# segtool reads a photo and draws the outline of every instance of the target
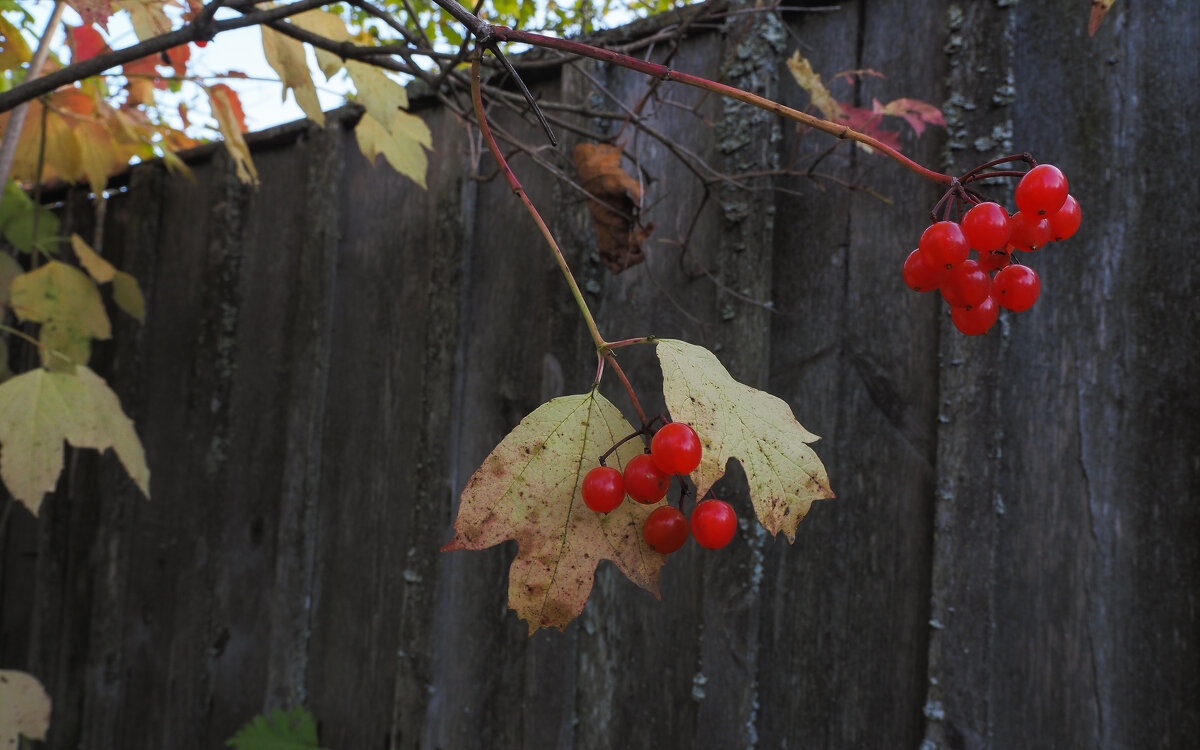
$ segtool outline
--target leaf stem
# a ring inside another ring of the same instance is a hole
[[[844,125],[822,119],[737,88],[671,69],[667,66],[642,60],[577,42],[550,37],[501,26],[491,26],[486,37],[490,39],[524,43],[557,50],[606,62],[634,70],[663,81],[673,81],[735,99],[777,114],[839,138],[858,142],[882,153],[915,173],[940,184],[950,185],[954,177],[924,167],[874,138]]]
[[[654,336],[643,337],[627,339],[615,342],[608,342],[606,346],[610,350],[632,345],[647,343],[656,343],[658,339]]]

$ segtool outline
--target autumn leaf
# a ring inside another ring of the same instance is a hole
[[[794,542],[797,527],[814,500],[833,497],[824,466],[808,444],[819,439],[796,421],[789,406],[779,398],[737,382],[709,350],[677,340],[659,340],[656,345],[664,376],[664,398],[673,420],[691,425],[700,437],[705,449],[700,467],[690,476],[697,487],[698,498],[704,496],[716,481],[724,475],[728,460],[737,459],[745,472],[754,509],[761,525],[774,535],[781,531]]]
[[[351,36],[344,23],[338,15],[319,9],[315,9],[291,16],[291,24],[336,42],[350,41]],[[331,77],[343,68],[343,60],[335,54],[322,49],[315,49],[318,66],[327,79]]]
[[[941,110],[934,106],[923,101],[907,98],[902,98],[891,101],[886,105],[881,105],[877,99],[873,101],[873,110],[883,115],[901,117],[908,123],[918,137],[922,136],[926,123],[945,127],[945,121]]]
[[[1089,36],[1094,36],[1102,23],[1106,15],[1114,4],[1116,0],[1092,0],[1092,6],[1088,26],[1088,30]]]
[[[171,31],[172,25],[170,18],[165,14],[165,7],[168,3],[167,0],[117,0],[117,6],[129,12],[131,24],[139,41],[145,41]]]
[[[217,121],[224,140],[225,147],[235,163],[236,173],[241,182],[258,185],[258,176],[252,160],[249,148],[242,134],[244,127],[244,116],[239,99],[234,91],[223,83],[205,88],[209,95],[213,114]]]
[[[77,12],[85,24],[90,25],[95,24],[105,29],[108,18],[114,13],[110,0],[67,0],[67,5]]]
[[[10,180],[5,185],[2,202],[0,200],[0,232],[11,245],[22,252],[29,253],[34,249],[33,227],[35,211],[38,219],[38,245],[49,250],[46,238],[55,236],[58,232],[59,224],[57,217],[48,209],[43,206],[35,205],[29,197],[14,181]]]
[[[581,186],[590,193],[588,207],[600,257],[612,273],[618,273],[644,261],[645,255],[642,245],[654,228],[653,222],[642,225],[639,220],[643,196],[642,185],[621,167],[622,149],[614,145],[581,143],[574,148],[573,157]]]
[[[123,271],[116,271],[112,280],[113,288],[113,300],[120,309],[141,323],[145,323],[145,302],[143,294],[135,277]]]
[[[532,412],[493,450],[469,481],[463,493],[452,539],[442,551],[488,548],[511,538],[518,542],[518,553],[509,570],[509,605],[528,624],[530,635],[540,627],[564,627],[582,611],[592,587],[595,568],[601,560],[612,560],[630,580],[658,596],[658,575],[667,558],[647,547],[640,529],[654,507],[628,501],[609,514],[598,514],[585,506],[579,491],[586,471],[595,466],[600,455],[634,430],[615,406],[594,390],[589,393],[555,398]],[[640,442],[631,440],[620,447],[608,460],[608,465],[621,468],[639,452]]]
[[[0,670],[0,748],[16,748],[23,745],[20,740],[22,736],[30,740],[45,741],[50,719],[51,701],[40,681],[28,673],[9,670]]]
[[[415,129],[408,120],[416,120],[424,131],[426,142],[428,138],[428,129],[420,119],[406,112],[398,111],[392,116],[392,127],[386,127],[370,114],[364,114],[355,128],[356,139],[363,156],[372,164],[381,154],[396,171],[409,177],[422,187],[426,187],[427,156],[420,141],[408,136]]]
[[[311,714],[303,708],[297,708],[289,712],[277,708],[269,714],[256,716],[239,730],[232,738],[226,741],[225,746],[241,750],[320,750],[315,721]]]
[[[787,61],[787,66],[797,83],[809,93],[812,103],[826,120],[839,121],[843,118],[842,108],[822,81],[821,76],[814,71],[809,61],[797,51]]]
[[[71,245],[80,263],[94,280],[98,283],[106,283],[112,280],[116,272],[115,267],[95,252],[93,248],[77,234],[73,233],[70,238]]]
[[[44,494],[53,491],[62,468],[64,440],[77,448],[112,449],[138,487],[149,499],[149,473],[143,449],[132,422],[122,411],[118,398],[103,379],[86,367],[78,366],[71,371],[55,372],[39,368],[18,375],[0,385],[0,475],[12,496],[26,505],[34,515],[38,513]]]
[[[97,287],[87,276],[73,266],[57,261],[51,261],[35,270],[21,275],[14,279],[11,286],[11,302],[19,320],[42,323],[38,339],[49,351],[43,351],[43,364],[54,369],[70,368],[70,364],[50,352],[58,352],[78,364],[85,364],[90,356],[90,339],[107,339],[111,337],[111,326]]]
[[[72,54],[71,59],[72,63],[77,63],[95,56],[107,50],[107,46],[99,32],[89,24],[77,27],[66,26],[65,31],[68,46]]]
[[[306,115],[320,126],[324,126],[324,116],[308,66],[304,44],[273,30],[265,25],[260,25],[263,51],[269,65],[279,77],[283,87],[282,100],[286,102],[287,92],[291,90],[297,104]]]
[[[32,52],[20,31],[0,15],[0,70],[16,70],[31,60]]]

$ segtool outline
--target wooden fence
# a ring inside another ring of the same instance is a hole
[[[903,145],[921,161],[957,172],[998,153],[1027,149],[1065,168],[1086,218],[1077,237],[1030,259],[1043,278],[1042,300],[980,339],[957,335],[940,300],[907,291],[898,274],[939,191],[891,162],[841,144],[814,171],[877,191],[891,203],[823,178],[791,175],[704,184],[650,134],[624,140],[642,167],[653,230],[646,263],[614,276],[598,262],[584,199],[525,155],[512,163],[559,237],[607,336],[671,335],[713,347],[736,377],[780,395],[813,432],[839,498],[814,505],[793,546],[746,527],[724,553],[685,549],[664,568],[660,603],[602,565],[588,609],[570,628],[531,636],[505,605],[511,546],[443,555],[460,488],[492,446],[544,399],[587,389],[596,365],[588,338],[548,252],[502,181],[473,181],[467,128],[442,108],[422,109],[436,137],[426,190],[362,158],[342,117],[326,130],[291,125],[254,140],[261,187],[242,187],[220,150],[195,155],[193,182],[148,165],[133,169],[108,204],[104,248],[142,283],[149,301],[144,327],[123,318],[94,358],[135,420],[152,468],[153,501],[144,501],[111,455],[71,452],[68,471],[37,519],[17,508],[0,538],[0,667],[32,671],[54,696],[50,748],[217,748],[255,713],[301,703],[317,715],[326,748],[1191,748],[1200,734],[1200,360],[1197,261],[1198,18],[1192,2],[1118,3],[1094,39],[1084,32],[1088,2],[870,2],[824,12],[731,15],[723,31],[696,30],[669,63],[803,107],[809,102],[783,65],[798,43],[819,72],[874,68],[852,90],[860,105],[907,96],[944,104],[950,128]],[[665,83],[647,122],[666,139],[731,175],[810,165],[832,141],[744,107]],[[647,80],[589,63],[539,82],[542,96],[621,112],[603,91],[636,102]],[[642,393],[653,393],[660,376],[649,352],[630,351],[623,361]],[[61,207],[68,226],[89,236],[93,212],[86,194],[72,190]],[[615,134],[620,120],[577,119],[577,125]],[[499,120],[532,144],[540,137],[525,121]],[[722,492],[744,511],[748,500],[735,477]],[[568,168],[572,133],[546,161]]]

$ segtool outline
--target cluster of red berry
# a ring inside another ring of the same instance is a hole
[[[974,169],[955,182],[932,212],[935,219],[939,208],[946,204],[946,219],[934,223],[923,232],[918,246],[903,263],[902,275],[906,284],[919,293],[939,289],[944,300],[950,305],[953,324],[965,335],[983,335],[997,321],[1000,306],[1017,313],[1031,307],[1039,295],[1041,283],[1036,271],[1013,260],[1013,249],[1033,253],[1050,242],[1065,240],[1074,234],[1082,223],[1079,202],[1069,194],[1067,179],[1059,169],[1049,164],[1035,165],[1020,178],[1014,196],[1018,211],[1010,216],[1003,206],[986,200],[964,186],[973,180],[1021,174],[1007,171],[983,172],[986,167],[1024,157],[1012,157]],[[949,220],[950,201],[972,205],[959,223]],[[969,258],[970,249],[976,250],[977,258]]]
[[[695,431],[686,424],[671,421],[655,432],[651,440],[649,453],[643,453],[630,460],[623,473],[614,468],[601,465],[591,469],[585,477],[581,488],[583,499],[588,507],[599,513],[607,513],[617,508],[628,494],[635,501],[648,505],[657,503],[667,495],[672,475],[688,475],[699,466],[702,454],[702,445]],[[700,501],[691,512],[690,533],[702,547],[715,550],[725,546],[733,539],[737,522],[736,513],[728,503],[714,498]],[[689,523],[679,508],[668,504],[653,511],[644,522],[643,535],[648,545],[661,554],[669,554],[680,549],[689,537]]]

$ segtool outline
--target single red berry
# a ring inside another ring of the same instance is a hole
[[[643,525],[643,536],[647,544],[658,553],[665,554],[670,554],[678,550],[686,541],[689,534],[687,521],[679,509],[669,504],[654,510],[646,519]]]
[[[736,531],[737,519],[734,509],[726,502],[716,499],[708,499],[697,504],[692,513],[691,520],[691,532],[698,544],[707,549],[720,549],[730,543]]]
[[[991,289],[991,278],[977,261],[969,259],[952,271],[940,288],[943,299],[952,307],[970,307],[980,304],[988,295]]]
[[[1044,216],[1056,212],[1063,204],[1068,194],[1068,182],[1062,172],[1055,166],[1048,164],[1041,164],[1028,171],[1019,182],[1015,190],[1014,197],[1019,211]]]
[[[198,40],[193,43],[198,47],[201,48],[207,47],[208,41],[206,40]]]
[[[1020,250],[1028,252],[1036,251],[1052,240],[1051,225],[1047,218],[1019,211],[1010,219],[1011,229],[1010,244]]]
[[[978,264],[986,271],[994,271],[1005,267],[1011,263],[1011,245],[1003,249],[979,254]]]
[[[957,223],[950,221],[941,221],[930,225],[923,233],[920,239],[918,248],[930,264],[948,269],[958,265],[968,257],[969,246],[961,228]]]
[[[968,307],[960,307],[952,308],[951,313],[952,320],[956,328],[965,335],[980,335],[986,333],[996,322],[999,312],[999,306],[993,296],[989,295],[980,304]]]
[[[660,470],[649,454],[638,454],[626,465],[623,477],[625,491],[636,501],[645,504],[653,504],[663,499],[667,494],[670,483],[670,475]]]
[[[919,248],[911,252],[902,266],[902,277],[905,283],[914,291],[923,292],[935,290],[941,285],[950,271],[942,265],[936,265],[928,261]]]
[[[689,474],[699,466],[702,454],[702,447],[699,437],[689,425],[678,422],[672,422],[665,425],[655,433],[651,441],[651,455],[656,465],[667,474]]]
[[[962,222],[962,230],[971,247],[980,252],[987,252],[1004,248],[1008,242],[1011,230],[1009,216],[1006,210],[995,202],[985,202],[972,207],[964,216]]]
[[[993,295],[1001,306],[1015,312],[1020,312],[1026,310],[1033,305],[1040,293],[1040,279],[1033,269],[1023,265],[1013,265],[998,272],[993,281]]]
[[[1068,195],[1061,208],[1049,216],[1049,222],[1053,239],[1059,241],[1069,238],[1077,231],[1081,223],[1081,209],[1077,201],[1072,195]]]
[[[621,473],[616,468],[599,466],[590,470],[582,482],[581,491],[584,502],[592,510],[601,513],[607,513],[617,508],[622,502],[625,495],[624,485]]]

